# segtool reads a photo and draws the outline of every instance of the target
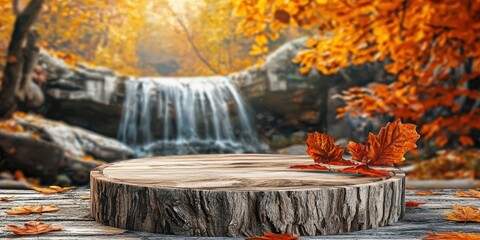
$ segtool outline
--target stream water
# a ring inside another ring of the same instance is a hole
[[[219,76],[212,77],[170,78],[161,77],[151,78],[144,77],[130,80],[126,83],[126,98],[124,102],[122,118],[118,136],[120,140],[133,147],[139,155],[170,155],[200,153],[233,153],[256,152],[261,151],[262,147],[257,138],[256,128],[252,118],[252,113],[231,81],[227,78]]]

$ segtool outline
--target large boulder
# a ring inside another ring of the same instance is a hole
[[[62,60],[41,50],[39,61],[40,66],[45,70],[47,78],[44,88],[46,99],[46,105],[39,111],[48,118],[57,120],[61,120],[73,125],[88,129],[109,137],[116,137],[121,115],[124,92],[124,83],[129,77],[121,76],[112,70],[102,67],[90,67],[84,64],[78,64],[73,67],[68,65]]]
[[[110,162],[129,158],[133,155],[133,151],[128,147],[117,141],[77,127],[73,127],[60,122],[48,120],[36,115],[18,113],[11,119],[0,122],[0,148],[1,158],[5,159],[7,168],[14,170],[20,170],[29,176],[41,178],[42,183],[49,184],[58,182],[58,176],[62,174],[68,176],[73,183],[82,184],[88,182],[89,171],[105,162]]]
[[[338,74],[324,75],[313,68],[306,74],[301,74],[299,64],[292,63],[292,59],[303,50],[306,39],[302,38],[285,44],[270,55],[263,65],[250,68],[242,72],[234,73],[230,75],[257,114],[257,123],[261,136],[275,145],[281,134],[287,139],[296,131],[325,131],[337,138],[346,138],[360,141],[365,136],[365,132],[374,131],[381,125],[377,120],[353,118],[349,116],[343,119],[336,119],[336,109],[343,105],[342,101],[332,97],[353,86],[364,86],[373,82],[392,81],[383,68],[384,64],[380,62],[368,63],[358,66],[351,66],[341,70]]]

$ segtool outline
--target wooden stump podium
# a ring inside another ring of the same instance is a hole
[[[91,193],[92,215],[96,221],[112,226],[131,230],[180,235],[209,236],[248,236],[261,235],[265,232],[290,233],[297,235],[323,235],[369,229],[394,223],[403,217],[405,208],[405,174],[397,169],[390,169],[393,175],[383,179],[350,174],[332,173],[308,170],[288,169],[292,165],[314,163],[309,157],[304,155],[226,154],[211,155],[166,156],[125,161],[99,167],[91,172]]]

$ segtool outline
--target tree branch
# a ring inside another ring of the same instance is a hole
[[[23,0],[13,0],[12,3],[12,10],[15,16],[16,16],[20,15],[23,11],[25,9],[23,9],[24,7]]]
[[[0,90],[0,118],[9,118],[17,108],[16,95],[19,88],[20,78],[21,80],[24,61],[23,50],[24,43],[30,30],[41,11],[44,0],[31,0],[28,5],[17,17],[15,21],[14,28],[9,46],[8,48],[7,61],[4,71],[4,76],[2,80],[2,87]]]
[[[171,13],[184,32],[187,39],[187,40],[191,46],[198,58],[215,74],[219,73],[217,69],[215,69],[201,53],[200,51],[193,40],[192,36],[189,32],[187,27],[180,17],[169,6],[167,6],[167,8]]]

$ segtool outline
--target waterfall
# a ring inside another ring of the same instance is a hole
[[[119,139],[129,145],[134,147],[138,152],[150,155],[162,155],[200,153],[229,153],[258,152],[261,148],[257,138],[256,129],[245,103],[231,81],[227,77],[217,76],[213,77],[171,78],[158,77],[154,78],[143,77],[126,81],[126,93],[119,133]]]

